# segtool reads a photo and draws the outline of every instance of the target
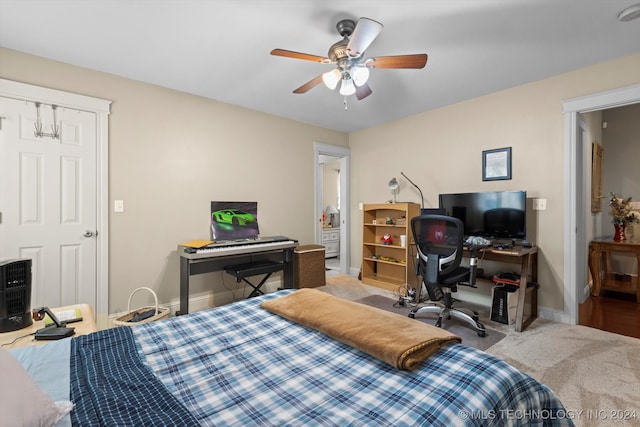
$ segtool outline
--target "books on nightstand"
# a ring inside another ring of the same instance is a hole
[[[83,320],[82,315],[80,309],[69,309],[71,310],[53,311],[53,313],[57,319],[61,322],[71,323],[78,322]],[[51,325],[55,322],[47,315],[45,315],[45,326]]]

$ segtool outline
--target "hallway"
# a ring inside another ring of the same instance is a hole
[[[640,303],[636,302],[635,296],[631,295],[618,294],[611,292],[603,292],[602,296],[596,297],[590,296],[584,303],[579,305],[579,324],[614,333],[631,337],[640,338]]]

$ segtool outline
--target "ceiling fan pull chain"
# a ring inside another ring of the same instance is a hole
[[[344,101],[343,99],[344,106],[344,110],[346,111],[348,110],[347,97],[348,96],[344,96]]]

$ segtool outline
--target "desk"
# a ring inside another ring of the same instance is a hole
[[[528,281],[537,282],[537,258],[538,248],[534,246],[530,248],[515,247],[511,249],[501,250],[493,248],[489,248],[479,251],[478,256],[478,260],[487,260],[520,265],[520,281],[516,314],[515,330],[520,332],[526,328],[537,316],[537,287],[527,287]],[[527,294],[531,294],[531,315],[526,319],[524,319],[524,313],[526,298]],[[465,251],[465,256],[469,255],[468,251]]]
[[[635,294],[638,303],[640,303],[640,289],[638,275],[631,276],[616,277],[616,274],[611,271],[610,252],[625,253],[631,253],[636,255],[638,266],[640,266],[640,243],[635,243],[627,241],[623,242],[615,242],[610,238],[597,238],[591,241],[589,247],[589,267],[593,280],[593,286],[591,294],[596,297],[600,295],[601,290],[609,290],[631,294]],[[623,280],[629,277],[630,280]]]
[[[35,340],[33,336],[28,336],[36,333],[37,330],[45,327],[45,320],[34,321],[32,325],[15,331],[0,333],[0,344],[7,344],[17,339],[13,344],[1,346],[4,349],[12,349],[22,347],[45,344],[52,341],[46,340]],[[90,305],[86,304],[77,304],[68,306],[53,308],[50,310],[55,313],[63,311],[80,309],[83,320],[81,321],[67,324],[67,327],[76,329],[73,337],[88,334],[97,331],[94,314]]]
[[[188,313],[190,280],[190,276],[206,273],[225,270],[226,268],[234,265],[269,262],[278,262],[283,263],[283,288],[288,289],[294,288],[294,275],[293,252],[298,245],[297,241],[290,240],[279,245],[277,249],[272,246],[258,244],[248,245],[242,248],[236,247],[230,248],[230,252],[235,252],[229,255],[222,253],[187,253],[184,247],[179,245],[177,251],[180,257],[180,310],[175,314],[182,315]]]

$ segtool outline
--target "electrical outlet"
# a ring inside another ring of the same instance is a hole
[[[124,212],[124,201],[122,200],[114,200],[114,212],[116,213],[120,213]]]
[[[535,198],[537,199],[533,199],[533,210],[546,210],[547,208],[547,199],[539,198]]]

